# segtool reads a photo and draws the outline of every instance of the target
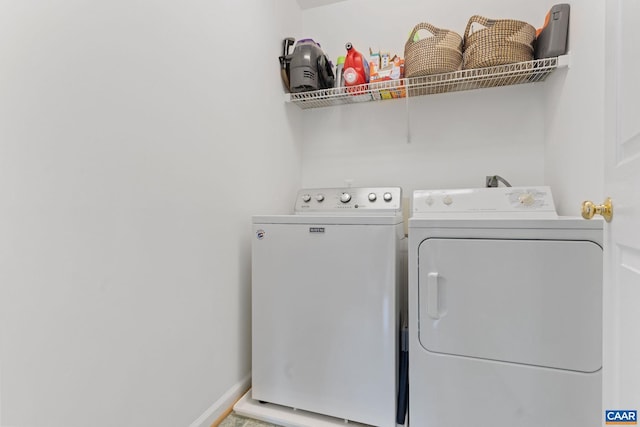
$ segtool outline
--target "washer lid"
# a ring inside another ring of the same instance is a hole
[[[499,187],[492,188],[453,189],[443,190],[415,190],[413,196],[413,217],[424,218],[508,218],[531,219],[556,218],[557,215],[550,188],[546,187]]]
[[[403,218],[400,214],[382,215],[364,215],[360,216],[352,215],[317,215],[260,215],[251,217],[253,224],[294,224],[323,225],[396,225],[403,223]]]

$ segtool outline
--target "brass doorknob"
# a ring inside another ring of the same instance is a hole
[[[582,217],[586,219],[592,219],[596,215],[600,215],[608,222],[612,221],[613,211],[613,207],[611,198],[607,198],[602,205],[596,205],[590,201],[584,201],[582,204]]]

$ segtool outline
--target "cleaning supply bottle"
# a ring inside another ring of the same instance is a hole
[[[343,74],[345,58],[344,56],[339,56],[337,59],[336,71],[335,80],[335,87],[338,88],[344,86],[343,78]]]
[[[369,66],[368,62],[361,53],[356,50],[350,42],[345,45],[347,52],[343,73],[344,85],[348,87],[365,84],[369,82]]]

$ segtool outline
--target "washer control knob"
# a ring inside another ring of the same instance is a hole
[[[311,200],[311,196],[308,194],[304,194],[302,197],[303,202],[307,203]]]
[[[351,196],[350,194],[345,192],[344,194],[343,192],[340,198],[340,201],[343,203],[347,203],[351,200]]]
[[[445,195],[443,198],[443,203],[448,206],[452,204],[453,202],[453,200],[451,196],[449,195]]]
[[[391,193],[390,192],[386,192],[383,194],[383,198],[385,202],[390,202],[392,199],[393,198]]]
[[[376,194],[374,193],[369,193],[368,198],[369,201],[371,202],[375,202],[377,198]]]
[[[522,193],[519,197],[519,201],[522,205],[526,206],[530,206],[534,204],[535,200],[534,196],[530,193]]]
[[[323,194],[319,193],[315,196],[317,202],[323,202],[325,200],[325,196]]]

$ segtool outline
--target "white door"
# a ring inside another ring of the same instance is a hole
[[[640,103],[640,80],[637,73],[640,67],[640,2],[636,0],[609,0],[607,4],[606,25],[605,102],[605,144],[607,152],[605,156],[605,190],[613,201],[613,221],[605,226],[603,392],[603,410],[640,410]]]

